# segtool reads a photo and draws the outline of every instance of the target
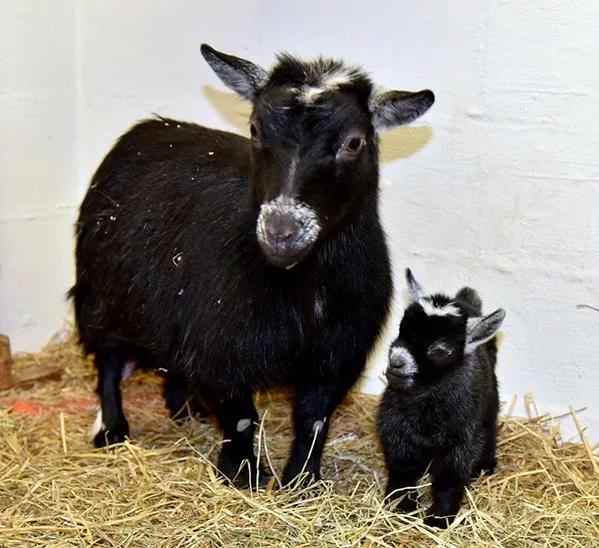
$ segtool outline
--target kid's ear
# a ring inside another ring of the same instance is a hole
[[[503,309],[498,309],[490,314],[481,318],[469,318],[467,326],[465,354],[470,354],[479,346],[494,337],[501,326],[506,314]]]
[[[418,302],[424,299],[426,295],[424,291],[418,282],[417,282],[409,268],[407,268],[405,272],[406,280],[411,299],[415,302]]]

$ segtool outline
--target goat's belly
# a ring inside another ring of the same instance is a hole
[[[210,341],[196,349],[194,360],[185,360],[182,368],[192,384],[199,391],[209,391],[226,395],[270,390],[274,388],[292,384],[292,380],[297,374],[297,368],[301,367],[300,352],[300,339],[290,335],[286,338],[282,337],[277,341],[273,341],[269,338],[259,334],[249,337],[238,331],[219,341]]]

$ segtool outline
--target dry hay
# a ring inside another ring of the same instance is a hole
[[[219,447],[219,436],[211,422],[188,421],[180,426],[166,419],[157,376],[137,372],[122,388],[134,439],[113,450],[92,450],[89,441],[89,427],[95,414],[95,373],[90,363],[82,359],[73,339],[51,344],[42,353],[19,356],[14,364],[17,370],[32,362],[66,368],[62,381],[41,385],[32,390],[0,392],[0,546],[8,546],[285,546],[599,546],[599,462],[590,445],[562,443],[557,428],[548,417],[502,419],[499,450],[500,470],[490,478],[478,480],[469,488],[467,501],[455,524],[445,533],[423,526],[420,517],[394,514],[383,503],[384,469],[373,426],[377,398],[361,395],[353,395],[334,418],[323,462],[323,477],[328,479],[307,490],[237,490],[223,485],[211,466]],[[280,395],[262,399],[261,452],[267,451],[275,471],[281,471],[290,441],[289,407]]]

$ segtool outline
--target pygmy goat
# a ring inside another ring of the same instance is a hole
[[[434,103],[433,92],[386,91],[375,88],[365,72],[329,58],[306,62],[285,54],[269,72],[251,62],[202,46],[202,55],[224,83],[254,106],[249,122],[250,138],[167,118],[140,121],[119,139],[97,170],[81,206],[77,227],[76,283],[72,291],[80,340],[86,352],[95,354],[101,407],[94,439],[96,446],[123,441],[130,431],[121,405],[120,381],[135,365],[166,370],[168,406],[176,413],[190,395],[215,415],[227,441],[222,446],[218,461],[220,472],[240,485],[253,481],[259,468],[252,448],[258,415],[253,402],[254,393],[285,385],[295,390],[294,421],[295,437],[282,479],[287,484],[304,472],[317,479],[330,417],[360,375],[387,316],[392,289],[388,252],[378,213],[378,130],[414,121]]]
[[[470,288],[462,288],[453,299],[441,294],[427,296],[408,269],[406,275],[410,296],[413,301],[406,310],[400,324],[399,337],[391,344],[386,375],[388,382],[378,412],[378,426],[389,475],[386,494],[390,499],[403,498],[397,505],[401,511],[413,511],[417,506],[413,488],[431,463],[433,503],[425,522],[430,525],[445,528],[455,518],[470,478],[484,472],[492,473],[496,465],[496,425],[499,403],[495,369],[497,348],[495,336],[506,315],[501,308],[483,318],[481,301],[476,291]]]

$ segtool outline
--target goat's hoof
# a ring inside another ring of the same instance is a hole
[[[392,505],[391,509],[398,512],[405,513],[410,513],[416,510],[418,506],[416,495],[409,493],[399,497],[395,497],[395,500],[391,499],[392,501]]]
[[[476,463],[472,470],[471,475],[472,478],[477,478],[482,475],[483,476],[487,476],[491,475],[496,471],[497,463],[498,462],[494,459],[490,460],[487,460]]]
[[[291,473],[284,473],[282,482],[284,487],[292,489],[303,489],[308,487],[314,484],[320,480],[320,474],[315,472],[309,472],[305,471],[299,474]]]
[[[267,488],[270,484],[273,477],[270,473],[266,472],[261,466],[257,479],[255,471],[252,471],[250,475],[246,470],[240,470],[237,474],[232,477],[228,476],[222,472],[221,473],[227,485],[231,485],[238,489],[248,489],[246,488],[255,489],[256,487],[256,478],[257,480],[257,488]]]
[[[127,423],[117,425],[110,429],[102,429],[94,436],[93,441],[95,447],[98,448],[105,447],[124,442],[127,437],[129,437],[129,427]]]
[[[441,529],[447,529],[450,524],[453,521],[454,517],[439,517],[435,515],[429,514],[424,518],[424,524],[430,527]]]

